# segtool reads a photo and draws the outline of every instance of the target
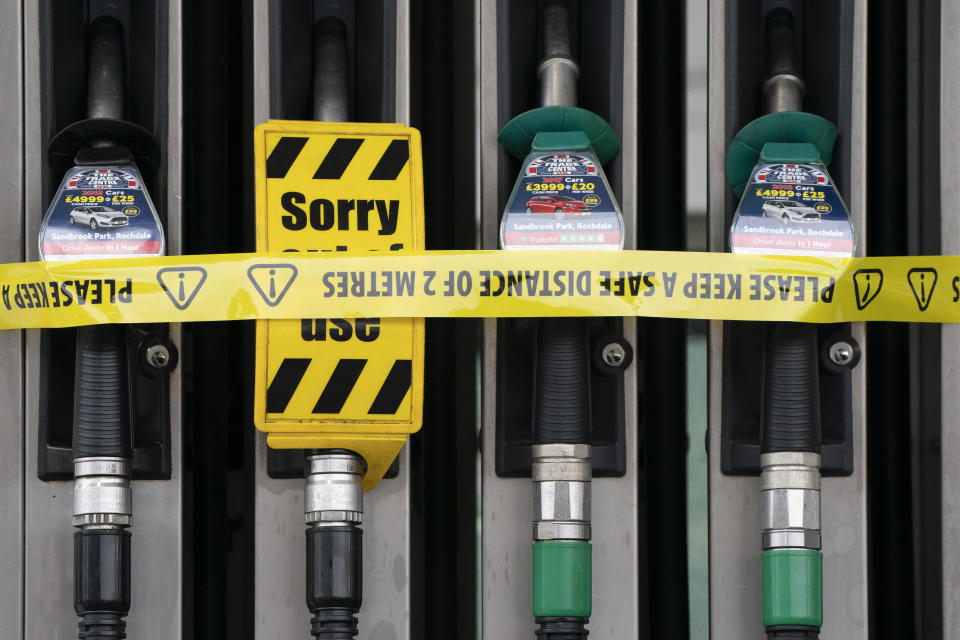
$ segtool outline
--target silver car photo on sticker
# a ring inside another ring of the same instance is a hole
[[[813,223],[821,221],[821,213],[809,206],[793,201],[779,201],[767,200],[762,207],[763,217],[772,218],[779,220],[784,224],[789,224],[793,222],[808,223]]]
[[[106,228],[122,227],[128,225],[129,221],[128,217],[122,213],[109,207],[101,206],[81,206],[72,209],[69,216],[70,223],[88,226],[92,230],[96,230],[101,227]]]

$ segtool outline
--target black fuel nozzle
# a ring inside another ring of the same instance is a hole
[[[314,638],[325,640],[352,640],[358,633],[358,616],[362,603],[362,531],[363,491],[361,482],[367,466],[363,458],[354,452],[341,449],[311,449],[305,451],[305,505],[307,569],[306,590],[306,603],[312,615],[311,633]],[[350,86],[348,70],[347,28],[341,19],[325,15],[314,24],[312,35],[313,47],[313,117],[320,121],[348,121],[350,112]]]
[[[131,429],[125,329],[110,323],[79,328],[77,336],[72,443],[74,457],[74,563],[75,611],[80,617],[78,637],[82,640],[126,639],[125,622],[131,603],[131,535],[128,529],[132,519],[131,464]],[[115,18],[103,16],[91,22],[87,30],[88,74],[88,115],[90,119],[122,120],[124,105],[123,71],[124,67],[123,27]],[[130,154],[107,135],[95,135],[89,141],[89,154],[128,159]],[[99,231],[100,225],[116,224],[103,207],[88,207],[71,214],[70,222],[75,223],[79,214],[86,214],[92,235]],[[41,255],[47,245],[41,241]],[[44,228],[51,217],[48,212]]]

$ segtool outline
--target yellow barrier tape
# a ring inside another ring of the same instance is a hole
[[[735,320],[795,321],[820,323],[860,321],[960,322],[960,256],[933,256],[836,259],[739,255],[718,253],[625,251],[435,251],[365,255],[323,254],[233,254],[0,265],[0,329],[62,327],[104,323],[179,322],[326,317],[527,317],[550,316],[641,316]]]

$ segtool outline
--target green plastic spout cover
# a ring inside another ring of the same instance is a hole
[[[778,112],[755,119],[738,132],[728,148],[726,159],[726,178],[738,199],[750,178],[753,169],[760,159],[763,148],[769,143],[811,143],[826,166],[830,164],[837,135],[837,128],[828,120],[816,115],[804,112]]]
[[[500,132],[498,140],[508,152],[518,158],[524,158],[530,151],[537,134],[543,132],[584,132],[601,164],[606,164],[620,152],[620,142],[611,126],[601,117],[585,109],[568,106],[548,106],[527,111],[512,119]]]
[[[532,547],[533,555],[533,615],[537,617],[548,616],[589,618],[592,610],[592,547],[590,543],[574,541],[542,541],[533,543]]]

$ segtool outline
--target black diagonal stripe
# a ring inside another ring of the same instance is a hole
[[[282,137],[271,152],[266,161],[266,166],[267,178],[284,178],[290,169],[308,140],[306,137]]]
[[[382,414],[391,415],[397,412],[411,385],[412,360],[396,360],[378,394],[370,408],[368,414]]]
[[[266,409],[267,413],[281,413],[285,411],[312,359],[296,358],[285,358],[282,362],[280,367],[270,384],[267,391]]]
[[[340,413],[346,401],[354,387],[367,361],[366,359],[340,359],[314,408],[312,413],[335,414]]]
[[[394,139],[389,145],[378,163],[371,174],[368,180],[396,180],[407,161],[409,156],[409,147],[407,139]]]
[[[363,139],[349,138],[338,138],[324,158],[313,177],[315,179],[332,179],[339,180],[363,142]]]

